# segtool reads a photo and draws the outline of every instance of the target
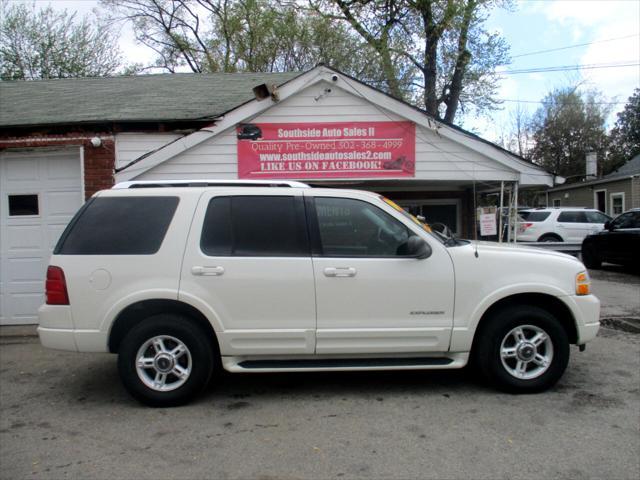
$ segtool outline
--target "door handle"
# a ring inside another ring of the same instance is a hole
[[[191,270],[192,274],[196,276],[219,276],[224,274],[225,270],[222,266],[193,266]]]
[[[324,269],[324,275],[328,277],[354,277],[357,272],[355,268],[351,267],[329,267]]]

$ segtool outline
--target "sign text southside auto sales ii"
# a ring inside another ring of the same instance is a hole
[[[321,178],[394,178],[415,176],[415,125],[409,122],[337,122],[333,123],[267,123],[239,125],[237,129],[238,143],[238,178],[243,179],[268,179],[281,178],[298,179]]]

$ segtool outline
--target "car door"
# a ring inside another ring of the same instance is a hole
[[[627,264],[630,264],[638,255],[640,236],[640,212],[628,212],[620,215],[611,222],[607,238],[607,247],[603,256],[605,260]]]
[[[444,246],[432,238],[417,225],[400,221],[401,214],[382,202],[375,206],[366,198],[344,198],[337,192],[310,196],[306,202],[313,247],[313,262],[316,287],[317,321],[316,354],[342,353],[423,352],[448,350],[453,319],[454,283],[452,262]],[[411,234],[425,237],[432,247],[431,257],[422,260],[404,257],[399,253]]]
[[[314,282],[302,195],[298,193],[285,194],[266,188],[255,188],[238,193],[210,192],[203,194],[192,226],[184,259],[181,278],[180,297],[208,314],[213,319],[223,355],[243,355],[313,353],[315,345],[315,299]]]
[[[558,216],[557,223],[558,231],[566,243],[567,242],[582,242],[583,238],[590,233],[590,225],[588,222],[584,211],[577,210],[579,211],[562,211]]]

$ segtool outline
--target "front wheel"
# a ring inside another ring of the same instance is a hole
[[[161,407],[174,406],[186,403],[203,390],[212,375],[214,362],[214,349],[205,332],[187,318],[177,315],[163,314],[147,318],[137,325],[126,335],[119,350],[118,365],[121,380],[129,393],[144,404]]]
[[[474,354],[475,360],[484,376],[500,389],[516,393],[531,393],[543,391],[553,386],[561,377],[567,366],[569,358],[569,344],[567,334],[556,318],[547,311],[537,307],[524,305],[506,308],[492,315],[479,333]]]

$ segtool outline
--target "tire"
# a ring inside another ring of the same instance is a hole
[[[187,317],[173,314],[161,314],[147,318],[134,327],[124,338],[119,350],[118,363],[119,374],[126,390],[135,398],[146,405],[157,407],[168,407],[181,405],[190,401],[204,389],[211,378],[218,349],[204,331]],[[140,358],[146,359],[139,363]]]
[[[595,246],[587,244],[587,245],[583,244],[581,249],[581,253],[582,261],[587,268],[593,269],[597,269],[601,268],[602,264],[602,260],[596,250]]]
[[[543,234],[538,240],[538,242],[563,242],[563,239],[559,236],[555,234]]]
[[[560,379],[567,366],[569,358],[569,343],[566,331],[555,317],[547,311],[538,307],[527,305],[517,305],[502,309],[491,316],[478,334],[474,354],[474,360],[483,376],[498,389],[513,393],[534,393],[549,389]],[[541,333],[547,336],[534,350],[535,357],[531,356],[532,341]],[[516,341],[518,329],[522,331],[527,342],[520,344]],[[518,373],[518,367],[521,363],[525,364],[525,370]],[[549,362],[545,367],[539,364],[544,358]],[[522,361],[524,357],[532,359],[528,361]],[[501,355],[504,350],[505,358]]]

